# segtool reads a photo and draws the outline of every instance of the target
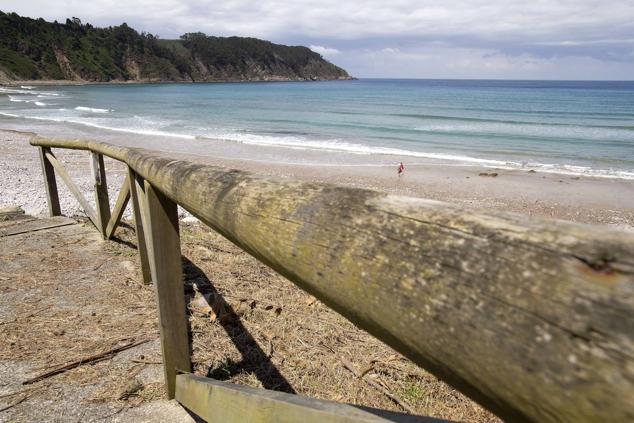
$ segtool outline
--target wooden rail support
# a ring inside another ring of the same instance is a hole
[[[91,152],[91,160],[95,191],[96,212],[98,223],[98,227],[104,239],[108,239],[107,230],[107,226],[111,218],[107,183],[105,169],[103,155],[95,152]]]
[[[66,185],[69,190],[73,194],[84,210],[86,214],[96,227],[99,228],[99,226],[95,211],[83,196],[77,185],[73,181],[65,168],[49,150],[44,154],[48,160],[53,166]]]
[[[61,210],[54,169],[53,165],[47,160],[46,153],[51,153],[51,149],[47,147],[39,147],[39,152],[42,168],[46,191],[49,214],[52,217],[61,215]]]
[[[175,379],[178,372],[190,372],[191,368],[188,339],[188,332],[183,282],[177,206],[173,201],[145,181],[146,221],[144,225],[146,241],[149,246],[149,260],[152,277],[156,289],[165,376],[169,399],[175,398]]]
[[[297,395],[228,383],[189,374],[181,374],[176,377],[176,400],[208,422],[290,422],[315,423],[327,422],[340,423],[385,423],[390,422],[413,423],[437,423],[446,421],[427,417],[416,416],[304,397]]]
[[[114,233],[120,222],[122,218],[130,198],[130,177],[127,173],[125,179],[120,189],[117,200],[109,221],[106,228],[106,239],[110,239]]]
[[[148,250],[145,238],[143,218],[144,212],[141,204],[145,198],[143,180],[128,166],[128,177],[131,200],[132,201],[135,225],[135,229],[137,240],[137,247],[139,254],[141,266],[143,281],[146,284],[151,283],[152,277],[149,263]]]

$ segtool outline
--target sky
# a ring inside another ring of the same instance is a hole
[[[260,0],[256,1],[236,0],[127,0],[1,0],[0,10],[62,22],[73,16],[97,26],[117,25],[124,22],[140,31],[146,31],[164,38],[176,38],[186,32],[203,32],[209,35],[228,36],[232,35],[258,37],[282,44],[307,46],[359,78],[448,78],[634,80],[634,0],[382,0],[347,1],[343,0]]]

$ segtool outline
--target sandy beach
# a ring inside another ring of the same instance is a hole
[[[487,167],[461,166],[439,163],[410,164],[405,160],[406,170],[402,178],[397,177],[396,168],[399,158],[392,158],[394,165],[335,164],[331,166],[313,165],[308,161],[298,164],[278,163],[264,154],[254,154],[258,159],[235,159],[222,148],[206,156],[170,152],[168,156],[186,159],[196,162],[249,171],[257,174],[282,178],[292,178],[315,182],[323,182],[378,190],[393,194],[425,198],[449,202],[472,208],[505,211],[540,217],[553,218],[592,224],[604,224],[627,228],[634,228],[634,183],[629,180],[498,169]],[[29,145],[28,141],[33,134],[3,130],[0,134],[0,207],[19,205],[32,215],[41,215],[48,212],[37,149]],[[80,189],[90,201],[94,202],[88,157],[85,152],[69,151],[57,151],[58,156],[66,165]],[[107,159],[106,164],[111,203],[116,200],[116,194],[125,176],[125,167],[117,162]],[[78,204],[61,181],[59,187],[63,213],[73,216],[83,214]],[[139,140],[127,144],[137,146],[148,146]],[[311,155],[311,151],[292,154]],[[267,147],[257,147],[266,153]],[[257,149],[252,145],[241,147]]]

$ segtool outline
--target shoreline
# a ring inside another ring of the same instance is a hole
[[[92,123],[69,120],[60,120],[44,117],[31,117],[4,112],[0,112],[0,118],[4,117],[8,119],[6,123],[0,123],[0,129],[14,130],[20,132],[37,132],[41,137],[67,139],[90,139],[133,147],[139,147],[192,155],[209,156],[209,151],[214,151],[213,158],[238,158],[245,161],[253,161],[255,156],[266,156],[271,163],[278,163],[280,157],[288,165],[298,164],[323,167],[336,166],[392,166],[400,161],[417,164],[465,167],[496,171],[525,172],[555,175],[564,178],[590,178],[629,181],[634,181],[634,174],[630,169],[608,168],[594,168],[586,164],[573,164],[542,162],[518,162],[517,159],[485,158],[474,156],[464,156],[457,153],[428,152],[395,148],[375,148],[360,144],[348,144],[341,147],[327,145],[321,146],[319,140],[306,144],[279,142],[269,140],[259,141],[244,140],[237,138],[219,136],[207,136],[149,130],[138,130],[106,126]],[[29,124],[23,123],[12,124],[12,119],[27,121]],[[108,113],[107,109],[91,109],[101,113]],[[173,144],[175,139],[180,140],[178,145]],[[275,152],[276,157],[272,158],[271,152]],[[225,157],[227,151],[231,157]],[[220,148],[221,154],[216,153]]]
[[[392,165],[345,164],[323,165],[306,163],[296,164],[275,162],[273,158],[250,158],[222,157],[223,151],[211,150],[215,156],[170,151],[140,140],[128,142],[128,146],[157,150],[174,159],[185,159],[197,163],[244,170],[260,175],[278,178],[290,178],[310,182],[321,182],[381,191],[387,193],[443,201],[474,209],[505,211],[532,216],[558,219],[591,224],[605,224],[628,229],[634,228],[634,183],[628,180],[591,177],[571,176],[549,173],[499,169],[482,166],[462,166],[439,163],[407,164],[404,178],[398,178]],[[27,144],[33,132],[10,131],[0,128],[0,207],[21,204],[29,214],[46,214],[45,195],[37,149]],[[58,150],[58,156],[66,166],[88,201],[94,201],[87,155],[80,151]],[[125,176],[125,165],[106,159],[106,164],[111,203],[115,201],[117,191]],[[75,200],[60,181],[58,185],[63,212],[68,215],[82,214]],[[181,218],[187,217],[188,213],[181,213]],[[484,173],[497,176],[479,176]]]
[[[286,162],[301,162],[312,161],[320,163],[358,163],[393,164],[403,160],[409,163],[444,163],[516,171],[535,171],[546,174],[628,180],[634,181],[634,169],[628,150],[618,155],[603,160],[600,152],[595,151],[586,155],[548,155],[549,150],[537,146],[534,154],[528,156],[521,150],[497,151],[495,141],[488,147],[469,147],[461,149],[451,142],[447,148],[440,148],[434,143],[428,146],[396,137],[396,141],[376,142],[371,134],[356,134],[348,138],[336,132],[317,133],[312,127],[305,131],[282,128],[269,130],[257,126],[259,119],[254,119],[255,127],[235,125],[230,120],[209,126],[194,119],[189,123],[182,113],[172,120],[155,109],[147,116],[135,108],[128,112],[120,110],[121,104],[107,101],[111,93],[98,88],[133,88],[137,83],[120,83],[108,82],[85,86],[87,90],[94,90],[106,96],[105,102],[91,101],[78,95],[79,101],[73,101],[73,91],[83,92],[83,83],[65,87],[71,94],[61,94],[62,88],[20,85],[0,87],[0,99],[7,99],[6,105],[0,113],[0,128],[33,131],[44,137],[83,138],[109,142],[138,145],[139,139],[152,148],[202,153],[218,150],[238,152],[232,156],[246,158],[258,156],[253,150],[270,157],[269,151],[275,151]],[[199,91],[184,85],[181,89],[188,93]],[[218,85],[219,90],[224,82],[208,82],[207,86]],[[156,83],[167,89],[171,84]],[[152,89],[138,88],[146,92]],[[310,120],[308,125],[316,124]]]
[[[156,84],[194,84],[217,83],[259,83],[282,82],[322,82],[345,81],[354,81],[359,79],[355,77],[348,78],[326,79],[279,79],[275,78],[267,79],[227,79],[192,81],[184,80],[180,81],[164,80],[123,80],[101,81],[55,80],[0,80],[0,86],[14,87],[22,85],[45,86],[73,86],[96,85],[132,85],[141,84],[145,85]]]

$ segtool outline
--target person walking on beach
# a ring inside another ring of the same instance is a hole
[[[399,179],[404,173],[405,167],[403,163],[401,161],[399,165],[397,171]]]

